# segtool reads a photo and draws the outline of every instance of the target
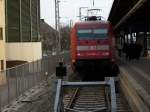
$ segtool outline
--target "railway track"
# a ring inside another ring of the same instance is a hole
[[[68,93],[64,95],[64,100],[63,98],[65,112],[111,112],[111,105],[110,96],[108,91],[108,87],[104,86],[92,86],[90,87],[86,87],[74,88],[70,90],[69,91]],[[121,93],[117,93],[116,96],[117,108],[117,112],[132,112],[127,102]]]

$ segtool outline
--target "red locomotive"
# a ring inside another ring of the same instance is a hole
[[[103,78],[107,76],[115,76],[118,72],[117,68],[116,70],[115,55],[115,39],[112,26],[111,25],[110,23],[111,22],[99,20],[101,21],[85,21],[79,22],[75,24],[71,31],[71,58],[72,64],[75,70],[79,72],[82,72],[87,71],[85,72],[94,71],[98,71],[101,78],[102,77]]]

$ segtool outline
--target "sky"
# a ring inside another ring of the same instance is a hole
[[[79,8],[82,7],[87,7],[91,8],[93,5],[93,0],[60,0],[60,17],[61,17],[60,21],[62,25],[65,24],[69,24],[69,21],[72,20],[74,22],[79,21]],[[50,25],[55,28],[55,6],[54,1],[56,0],[41,0],[41,19],[43,19]],[[106,19],[107,19],[113,2],[113,0],[94,0],[94,6],[95,8],[99,8],[102,9],[101,13],[101,17],[102,16]],[[84,12],[84,8],[82,11]]]

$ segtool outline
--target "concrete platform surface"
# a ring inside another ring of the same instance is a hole
[[[127,72],[128,70],[128,72],[133,79],[134,77],[134,81],[135,79],[139,85],[141,85],[150,95],[150,58],[148,57],[146,58],[142,58],[139,60],[133,60],[129,61],[124,59],[125,58],[120,58],[119,61],[119,65],[125,69]]]

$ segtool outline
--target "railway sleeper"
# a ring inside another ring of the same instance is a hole
[[[127,103],[125,103],[125,98],[124,100],[120,94],[121,93],[116,92],[114,80],[113,78],[108,78],[108,79],[104,81],[94,82],[72,82],[62,81],[60,78],[58,81],[56,95],[54,110],[54,112],[132,112]],[[63,89],[65,88],[69,88],[69,92],[67,92],[67,95],[63,94]]]

